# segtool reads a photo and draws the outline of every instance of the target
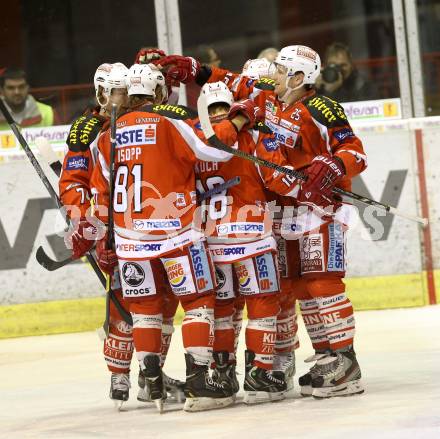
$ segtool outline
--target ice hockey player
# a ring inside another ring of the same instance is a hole
[[[59,182],[59,191],[61,200],[73,222],[73,228],[66,236],[66,245],[71,248],[75,258],[80,258],[93,247],[97,232],[94,222],[90,215],[90,199],[91,193],[90,180],[97,156],[97,144],[99,133],[108,122],[112,103],[117,104],[119,115],[128,109],[128,98],[126,88],[126,77],[128,70],[122,63],[109,64],[105,63],[98,67],[94,76],[94,84],[98,106],[87,110],[73,123],[66,141],[68,148],[63,165],[63,169]],[[104,343],[103,352],[111,377],[110,397],[118,407],[128,399],[130,384],[129,375],[133,349],[132,327],[124,321],[114,304],[110,301],[110,316],[109,335]],[[173,297],[167,294],[164,321],[164,340],[163,347],[164,353],[162,361],[164,361],[173,330],[172,322],[177,306]],[[177,399],[181,398],[179,389],[183,384],[165,375],[165,382],[170,395]],[[112,279],[112,285],[115,296],[123,308],[127,308],[122,298],[119,276],[117,271]],[[140,386],[138,400],[147,401],[144,390],[145,381],[141,373],[138,381]]]
[[[162,411],[164,394],[160,364],[161,339],[163,312],[163,292],[159,288],[158,280],[165,269],[173,293],[178,297],[185,312],[182,328],[186,365],[185,401],[184,410],[195,411],[224,407],[233,403],[232,392],[223,385],[212,380],[208,372],[213,344],[215,289],[214,268],[202,232],[192,228],[193,215],[196,208],[196,193],[194,167],[197,159],[220,161],[228,160],[230,155],[210,147],[201,141],[186,122],[187,112],[182,106],[162,105],[167,93],[163,74],[147,65],[135,65],[130,68],[127,79],[128,94],[134,110],[119,117],[117,122],[115,176],[115,195],[112,205],[114,212],[116,255],[106,247],[105,239],[97,243],[99,261],[107,270],[119,263],[123,293],[133,318],[133,337],[139,363],[149,385],[150,397]],[[108,130],[98,139],[99,159],[92,176],[92,183],[98,217],[105,223],[109,204],[109,180],[110,141]],[[164,117],[163,113],[174,117]]]
[[[354,133],[341,106],[336,102],[316,93],[314,86],[321,65],[319,55],[311,48],[300,45],[283,47],[275,61],[274,90],[259,91],[254,99],[257,104],[265,110],[266,124],[274,131],[290,164],[297,170],[302,170],[307,177],[307,182],[302,184],[297,199],[300,205],[311,206],[311,211],[295,219],[294,226],[298,229],[306,225],[305,217],[314,221],[310,228],[301,230],[301,238],[289,242],[295,247],[289,256],[292,272],[296,271],[295,294],[308,318],[303,319],[316,349],[319,345],[319,353],[310,360],[316,362],[309,373],[299,379],[303,393],[309,393],[318,398],[349,395],[363,392],[360,370],[353,347],[355,324],[352,305],[345,292],[344,278],[346,262],[345,247],[347,220],[342,219],[349,208],[331,193],[335,186],[350,190],[352,179],[366,168],[366,157],[360,140]],[[172,78],[184,82],[197,81],[198,85],[223,80],[231,89],[236,99],[252,95],[256,83],[249,79],[218,68],[202,66],[194,59],[174,56],[161,59],[160,64]],[[339,215],[322,215],[323,210],[339,210]]]
[[[285,175],[271,169],[257,166],[237,156],[225,163],[211,163],[199,162],[198,167],[198,176],[204,189],[208,190],[215,184],[220,184],[235,177],[240,177],[240,183],[224,192],[213,196],[207,209],[206,235],[220,281],[217,291],[215,314],[215,329],[214,358],[216,365],[214,377],[222,382],[229,382],[232,388],[237,391],[235,372],[233,317],[234,309],[234,276],[237,280],[240,295],[245,297],[249,321],[246,330],[246,372],[244,386],[246,403],[284,399],[286,386],[282,373],[278,379],[272,372],[273,358],[277,330],[276,323],[280,308],[279,282],[276,255],[276,242],[272,234],[271,215],[266,206],[265,186],[276,193],[289,196],[298,193],[297,184]],[[257,107],[249,100],[234,103],[232,94],[223,82],[205,84],[201,90],[206,99],[217,136],[221,139],[238,142],[240,150],[280,165],[287,165],[286,160],[279,150],[275,135],[261,133],[253,129]],[[235,118],[237,113],[245,115],[249,122],[239,125],[230,122],[227,118]]]
[[[274,212],[273,225],[273,230],[277,244],[278,256],[278,265],[280,276],[280,312],[277,317],[277,335],[275,345],[273,370],[282,372],[287,385],[287,392],[291,391],[294,386],[294,376],[296,371],[295,362],[295,350],[299,348],[299,340],[297,334],[298,327],[297,323],[296,304],[292,282],[292,274],[288,271],[287,258],[288,244],[281,233],[282,229],[282,218],[283,212],[282,210]],[[254,86],[255,90],[250,97],[255,98],[263,88],[273,88],[274,81],[270,80],[275,72],[275,65],[264,58],[260,59],[249,59],[243,66],[242,75],[248,78],[255,80],[259,86]],[[294,201],[285,198],[273,192],[267,191],[266,195],[269,201],[277,203],[277,205],[281,205],[285,204],[292,205]]]

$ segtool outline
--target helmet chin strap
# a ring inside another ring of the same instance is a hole
[[[284,103],[286,103],[286,101],[293,91],[294,91],[302,87],[304,82],[304,81],[299,85],[293,88],[288,85],[291,78],[291,76],[286,76],[285,87],[286,85],[286,90],[282,97],[279,97],[279,100]]]

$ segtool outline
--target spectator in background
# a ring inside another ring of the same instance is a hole
[[[324,67],[316,82],[316,87],[319,93],[324,95],[339,102],[349,102],[375,99],[379,99],[379,94],[375,84],[365,79],[358,71],[353,64],[351,52],[347,46],[341,43],[335,42],[326,48]]]
[[[220,67],[221,63],[221,60],[213,47],[204,45],[197,46],[196,53],[192,56],[196,59],[202,64],[207,65],[211,67]]]
[[[57,123],[55,113],[52,107],[37,101],[33,96],[29,94],[29,85],[27,81],[26,73],[22,70],[17,68],[7,68],[0,77],[0,90],[1,98],[6,105],[16,123],[22,127],[49,126],[53,125]],[[4,130],[10,127],[1,113],[0,115],[0,130]]]
[[[258,54],[257,58],[261,59],[264,58],[271,62],[273,62],[278,54],[278,50],[276,48],[270,47],[263,50]]]

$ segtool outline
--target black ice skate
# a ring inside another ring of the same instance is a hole
[[[294,386],[294,376],[296,372],[295,353],[293,350],[292,352],[280,353],[274,355],[273,371],[273,375],[277,378],[284,379],[287,387],[286,391],[288,392],[293,390]]]
[[[148,355],[144,358],[144,362],[145,368],[142,372],[145,379],[146,384],[145,388],[148,389],[148,397],[150,401],[154,402],[160,413],[164,412],[163,411],[163,403],[166,398],[166,392],[164,388],[162,372],[160,365],[160,359],[158,355]]]
[[[317,368],[318,368],[317,364],[315,363],[310,369],[307,373],[298,378],[298,382],[301,388],[300,392],[303,397],[307,397],[312,396],[313,391],[312,386],[312,380],[318,376]],[[308,357],[305,361],[307,363],[315,362],[327,356],[332,351],[316,351],[314,355]]]
[[[169,400],[174,402],[181,403],[185,401],[185,397],[184,392],[185,382],[170,377],[163,372],[162,373],[163,377],[163,381],[167,394]]]
[[[284,399],[287,387],[283,377],[276,377],[271,371],[252,365],[256,354],[252,351],[246,350],[245,355],[246,371],[244,385],[245,394],[243,402],[246,404],[251,404],[263,402],[276,401]]]
[[[185,354],[186,368],[186,380],[184,393],[186,398],[184,410],[190,412],[208,410],[220,408],[230,405],[234,402],[232,390],[223,384],[218,383],[209,376],[208,366],[204,366],[195,364],[194,359],[191,354]]]
[[[334,352],[318,360],[316,366],[317,376],[312,379],[312,396],[319,399],[339,396],[346,396],[354,394],[359,394],[365,392],[361,383],[361,372],[354,350],[352,349],[346,351]]]
[[[116,409],[120,410],[122,406],[123,402],[127,401],[129,398],[129,388],[131,387],[130,383],[129,374],[121,373],[111,373],[111,384],[109,397],[114,401],[115,407]]]
[[[163,383],[165,387],[166,395],[167,402],[174,402],[181,403],[185,401],[184,390],[185,382],[172,378],[168,376],[162,371]],[[145,402],[152,402],[149,396],[149,392],[148,385],[143,374],[141,370],[139,370],[138,383],[139,389],[137,397],[138,401]]]
[[[229,364],[229,353],[226,351],[220,351],[218,352],[214,352],[213,355],[216,366],[212,374],[212,378],[218,383],[223,384],[230,389],[234,395],[239,391],[239,385],[236,374],[235,368],[235,364]]]

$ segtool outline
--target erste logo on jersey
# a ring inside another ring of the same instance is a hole
[[[276,151],[279,147],[279,143],[276,138],[275,136],[270,136],[272,137],[265,138],[262,142],[265,148],[268,152],[271,151]]]
[[[118,148],[133,145],[141,145],[156,144],[156,134],[157,124],[144,124],[142,125],[138,125],[126,126],[120,129],[116,134],[116,142]]]
[[[185,271],[183,265],[179,260],[175,259],[170,259],[165,262],[164,265],[170,283],[172,287],[177,288],[181,287],[185,283],[186,279]]]
[[[278,292],[278,278],[277,269],[274,263],[274,259],[271,253],[267,253],[262,255],[256,256],[256,269],[259,287],[262,293]]]
[[[196,282],[196,286],[199,293],[207,291],[214,288],[208,258],[205,249],[204,245],[197,246],[192,244],[189,248],[192,266]]]

